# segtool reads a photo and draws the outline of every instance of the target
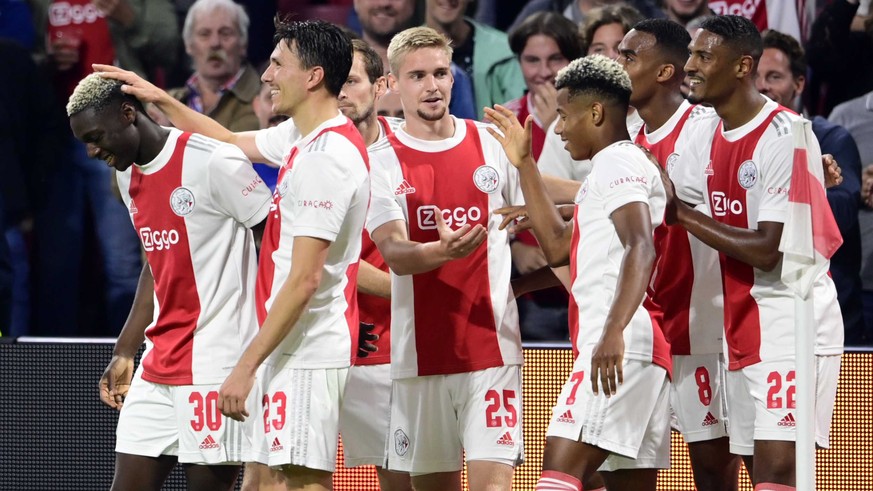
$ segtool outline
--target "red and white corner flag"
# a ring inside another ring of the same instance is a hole
[[[841,235],[829,205],[823,183],[823,175],[820,151],[808,120],[802,119],[793,122],[794,150],[793,168],[790,184],[788,214],[785,221],[779,249],[783,254],[782,281],[803,298],[807,297],[816,279],[828,269],[830,259],[842,243]]]

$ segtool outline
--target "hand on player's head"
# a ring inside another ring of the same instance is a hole
[[[141,77],[132,71],[125,70],[111,65],[93,64],[93,69],[102,77],[122,81],[125,85],[121,87],[122,92],[132,95],[144,103],[157,103],[170,96],[166,92]]]

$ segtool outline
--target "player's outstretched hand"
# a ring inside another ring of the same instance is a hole
[[[125,70],[111,65],[93,64],[92,67],[102,77],[122,81],[125,85],[121,87],[122,92],[132,95],[142,102],[147,103],[157,103],[165,98],[170,96],[166,92],[144,79],[132,71]]]
[[[552,82],[543,84],[536,84],[532,86],[530,90],[531,94],[530,99],[533,106],[533,111],[544,128],[550,126],[557,116],[557,90]]]
[[[516,168],[530,162],[534,162],[531,151],[532,116],[528,117],[523,127],[512,111],[498,104],[491,108],[485,107],[485,121],[493,124],[498,128],[499,132],[490,127],[486,130],[501,144],[509,160]]]
[[[615,394],[619,385],[623,383],[623,362],[624,344],[622,332],[618,330],[611,330],[607,329],[593,350],[591,362],[591,377],[592,389],[595,395],[599,393],[599,389],[602,389],[607,398]]]
[[[509,226],[509,232],[515,234],[532,228],[528,215],[526,206],[522,205],[520,206],[511,206],[495,209],[492,213],[503,217],[498,229],[502,230]]]
[[[104,371],[99,382],[100,398],[103,403],[120,411],[121,409],[131,384],[133,373],[133,359],[128,357],[114,355]]]
[[[453,231],[442,218],[442,214],[438,212],[436,216],[437,229],[440,239],[440,248],[443,254],[452,259],[459,259],[467,256],[482,244],[487,239],[487,232],[483,225],[477,224],[471,227],[468,223]]]
[[[840,185],[843,182],[842,171],[832,154],[822,154],[822,162],[825,185],[826,189]]]
[[[370,353],[374,353],[378,351],[378,347],[372,343],[379,339],[379,335],[372,332],[375,328],[375,325],[363,322],[359,322],[359,332],[358,351],[357,356],[360,358],[366,358]]]
[[[246,401],[254,383],[254,377],[245,375],[235,368],[223,383],[219,391],[218,408],[224,415],[238,421],[243,421],[250,415],[246,408]]]

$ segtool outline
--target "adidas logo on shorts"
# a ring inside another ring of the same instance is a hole
[[[792,413],[789,413],[778,422],[778,426],[783,427],[794,427],[796,426],[796,422],[794,417]]]
[[[509,432],[507,431],[498,439],[496,443],[499,445],[512,446],[514,446],[514,442]]]
[[[278,439],[278,437],[275,437],[273,441],[270,450],[272,452],[277,452],[283,450],[284,447],[283,447]]]
[[[713,416],[711,412],[707,412],[707,413],[701,426],[705,427],[707,426],[711,426],[719,423],[719,420]]]
[[[570,410],[568,408],[562,415],[558,417],[556,421],[560,423],[564,423],[575,424],[575,420]]]
[[[220,446],[214,439],[211,435],[207,435],[207,436],[198,447],[202,450],[211,449],[218,449]]]

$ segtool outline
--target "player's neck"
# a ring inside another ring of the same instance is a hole
[[[136,163],[140,165],[146,164],[154,160],[162,150],[168,139],[170,131],[150,121],[145,121],[144,116],[138,116],[140,119],[138,126],[140,138],[140,144],[136,158]]]
[[[596,142],[592,147],[592,157],[605,148],[617,142],[628,140],[630,139],[625,120],[623,119],[612,124],[607,124],[603,126],[601,134],[597,138]]]
[[[369,146],[378,140],[380,133],[380,124],[377,116],[374,111],[373,114],[356,125],[356,126],[362,137],[366,146]]]
[[[754,86],[744,86],[736,91],[727,99],[723,102],[719,103],[714,103],[713,107],[718,115],[722,119],[724,130],[732,130],[740,127],[752,120],[761,110],[766,102],[766,98],[757,91]]]
[[[640,116],[645,123],[646,131],[650,133],[659,129],[672,117],[679,108],[684,100],[680,92],[677,90],[667,94],[657,95],[644,103],[636,106]]]
[[[324,91],[320,91],[311,94],[295,108],[294,112],[291,116],[295,125],[303,135],[307,135],[313,131],[319,126],[331,118],[336,117],[339,113],[337,100],[335,96],[331,96]]]
[[[452,137],[455,132],[455,120],[446,112],[444,116],[438,120],[434,121],[427,121],[420,118],[416,115],[406,118],[404,125],[404,129],[409,135],[422,140],[430,140],[434,141],[443,140]]]

